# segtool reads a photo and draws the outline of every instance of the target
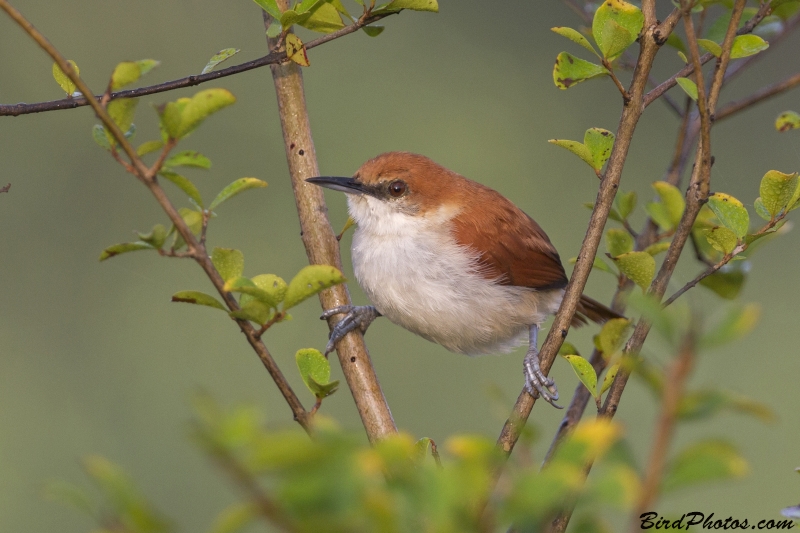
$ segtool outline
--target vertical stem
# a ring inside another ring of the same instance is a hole
[[[302,239],[310,263],[331,265],[341,269],[341,258],[335,234],[327,218],[327,209],[321,188],[308,184],[305,179],[320,175],[305,100],[302,74],[299,66],[295,62],[288,61],[282,64],[271,64],[291,181],[300,222]],[[337,352],[344,375],[350,389],[370,441],[374,442],[397,431],[388,405],[385,399],[360,332],[351,332],[337,344]],[[338,285],[319,293],[323,309],[351,304],[349,293],[345,285]],[[281,10],[288,8],[286,0],[278,0]],[[329,325],[333,326],[341,317],[329,318]],[[268,39],[270,49],[277,44],[273,40]]]

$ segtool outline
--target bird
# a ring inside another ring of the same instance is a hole
[[[557,407],[558,391],[554,381],[541,371],[537,346],[539,329],[544,321],[559,310],[568,280],[558,253],[541,226],[502,194],[443,167],[427,157],[409,152],[386,152],[365,162],[352,177],[320,176],[306,179],[311,184],[346,193],[349,215],[356,223],[351,252],[355,278],[372,304],[368,306],[344,305],[325,311],[322,320],[340,314],[346,315],[333,327],[324,355],[332,352],[337,341],[356,328],[365,333],[369,325],[380,316],[453,352],[471,355],[508,352],[527,341],[529,346],[522,364],[526,391]],[[571,325],[583,325],[589,320],[599,323],[622,316],[587,296],[582,296]]]

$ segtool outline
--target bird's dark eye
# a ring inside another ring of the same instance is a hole
[[[396,198],[402,196],[407,190],[407,186],[405,182],[401,180],[395,180],[389,184],[388,189],[390,195]]]

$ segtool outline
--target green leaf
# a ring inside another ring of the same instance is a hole
[[[271,307],[277,307],[285,298],[288,288],[287,283],[281,278],[273,274],[262,274],[251,278],[254,284],[268,295],[268,299],[264,301]]]
[[[227,186],[219,193],[209,206],[209,210],[213,210],[223,202],[240,193],[246,190],[254,188],[262,188],[267,186],[266,182],[253,178],[240,178]]]
[[[164,145],[163,141],[152,140],[154,141],[148,141],[144,143],[137,148],[137,153],[140,157],[158,150],[162,149]]]
[[[609,389],[613,382],[618,372],[620,367],[620,363],[619,362],[612,365],[608,370],[604,378],[601,389],[599,393],[601,395]]]
[[[566,27],[554,27],[550,29],[552,31],[564,37],[565,37],[588,50],[599,57],[600,57],[598,53],[586,38],[578,31],[572,28]]]
[[[379,35],[383,32],[385,28],[384,26],[369,25],[361,28],[367,35],[371,37],[375,37]]]
[[[721,390],[701,390],[687,393],[682,397],[678,407],[678,417],[683,420],[695,420],[705,418],[727,410],[736,413],[753,416],[764,422],[773,422],[776,418],[771,409],[766,405],[746,397],[732,392]]]
[[[317,2],[309,11],[312,15],[299,24],[304,27],[310,30],[322,33],[331,33],[345,27],[338,10],[328,1]]]
[[[256,4],[260,6],[264,10],[271,16],[275,19],[279,20],[282,14],[277,4],[276,0],[254,0]]]
[[[162,114],[162,124],[169,137],[175,139],[180,139],[189,134],[200,125],[205,118],[223,108],[233,104],[236,100],[232,93],[225,89],[208,89],[200,91],[190,98],[182,98],[175,102],[171,102],[166,105]]]
[[[763,177],[760,184],[760,197],[763,205],[769,214],[773,216],[777,215],[787,208],[795,197],[798,190],[798,173],[787,174],[774,170],[769,170]]]
[[[237,502],[224,509],[216,518],[213,525],[208,533],[237,533],[243,530],[253,522],[258,516],[258,509],[254,503],[249,502],[241,503]]]
[[[663,202],[648,202],[644,207],[645,211],[652,220],[658,225],[661,230],[673,230],[672,221],[666,206]]]
[[[687,51],[686,47],[681,38],[674,32],[671,32],[667,39],[666,44],[673,47],[679,52],[685,56],[685,54]]]
[[[340,271],[332,266],[322,265],[308,265],[302,269],[291,281],[288,286],[287,292],[283,304],[283,311],[295,306],[306,299],[332,286],[342,283],[346,280]]]
[[[687,57],[684,52],[680,51],[678,51],[677,54],[682,61],[686,64],[690,63],[689,62]],[[675,34],[671,34],[670,37],[671,37]]]
[[[777,131],[782,132],[800,128],[800,114],[793,111],[786,111],[778,116],[775,123],[775,127]]]
[[[222,310],[227,310],[225,306],[212,296],[202,292],[189,290],[187,291],[179,291],[172,296],[172,302],[180,302],[206,306]]]
[[[739,307],[737,306],[730,310],[723,320],[701,338],[699,343],[701,348],[713,348],[741,338],[750,333],[758,322],[761,314],[761,309],[758,304],[752,303]]]
[[[107,111],[110,116],[116,125],[124,132],[128,131],[132,125],[136,107],[138,103],[138,99],[132,98],[121,98],[110,101],[107,107]],[[113,139],[109,134],[109,141]]]
[[[655,256],[668,250],[672,242],[660,242],[651,245],[647,247],[644,251],[652,256]]]
[[[155,248],[160,249],[166,240],[167,236],[167,229],[161,224],[156,224],[148,234],[138,233],[139,239],[151,245]]]
[[[198,235],[202,228],[203,217],[201,212],[187,208],[179,208],[179,213],[186,224],[194,235]]]
[[[154,68],[160,65],[160,61],[155,60],[151,59],[146,59],[142,60],[138,60],[134,62],[139,66],[141,75],[142,76],[148,73]]]
[[[111,147],[111,143],[104,127],[99,124],[95,124],[92,129],[92,137],[95,142],[101,147],[109,151]]]
[[[724,266],[718,271],[704,278],[700,281],[700,285],[712,291],[724,299],[734,299],[738,297],[743,287],[747,277],[747,262],[733,262]]]
[[[593,168],[594,168],[595,162],[592,154],[588,147],[577,141],[552,139],[547,142],[564,148],[570,151],[579,157]]]
[[[196,186],[187,178],[168,169],[163,169],[158,173],[160,175],[177,186],[201,207],[203,207],[203,200]]]
[[[603,260],[599,257],[595,257],[593,264],[593,268],[597,269],[601,271],[605,272],[617,277],[617,272]],[[575,264],[577,261],[577,257],[573,257],[567,261],[571,264]]]
[[[620,271],[644,291],[650,284],[655,274],[655,260],[651,254],[644,252],[630,252],[614,258],[613,259]]]
[[[260,326],[266,323],[271,318],[270,308],[260,300],[252,299],[244,303],[242,303],[239,310],[229,312],[229,315],[233,318],[252,321]],[[242,296],[250,296],[242,292]],[[246,289],[245,287],[241,287],[242,290]]]
[[[138,80],[141,75],[141,66],[135,62],[129,61],[118,63],[112,74],[110,84],[112,90],[117,90]]]
[[[768,48],[769,47],[769,43],[759,36],[751,34],[746,34],[735,37],[731,51],[730,59],[742,58],[754,55]]]
[[[325,389],[325,385],[329,385],[331,371],[329,361],[317,350],[312,348],[298,350],[296,354],[296,361],[301,377],[308,388],[319,398],[323,398],[333,392]]]
[[[558,355],[580,355],[580,353],[576,347],[576,346],[569,342],[564,342],[558,351]]]
[[[203,74],[210,72],[219,64],[236,54],[241,50],[239,49],[231,48],[227,48],[221,50],[211,57],[206,65],[200,73]]]
[[[388,4],[380,8],[373,11],[373,14],[393,13],[405,9],[420,11],[438,12],[439,9],[437,0],[393,0]]]
[[[606,322],[599,333],[595,338],[595,345],[597,349],[601,351],[606,359],[609,359],[620,351],[627,337],[627,334],[631,325],[631,321],[624,318],[615,318]]]
[[[578,355],[563,355],[561,356],[569,362],[573,370],[579,379],[589,391],[593,397],[597,397],[597,375],[590,362]]]
[[[592,25],[592,32],[596,43],[607,59],[613,59],[637,39],[644,25],[644,16],[639,8],[622,0],[607,0],[602,3],[595,13]]]
[[[226,280],[224,287],[225,290],[231,292],[237,292],[243,295],[240,302],[243,307],[254,299],[262,303],[268,311],[271,308],[275,308],[279,305],[282,287],[281,286],[263,289],[252,280],[242,276]]]
[[[145,242],[131,242],[129,243],[123,243],[114,245],[107,248],[100,254],[99,260],[102,261],[123,253],[141,250],[154,250],[155,248],[151,245]]]
[[[618,193],[615,199],[615,202],[619,216],[623,219],[627,219],[634,210],[637,203],[637,195],[635,191],[630,191],[626,193]]]
[[[672,228],[676,228],[682,217],[685,207],[685,200],[680,190],[675,186],[663,181],[658,181],[652,185],[659,196],[666,209]]]
[[[707,240],[715,250],[727,255],[731,253],[736,247],[738,243],[738,238],[731,230],[725,227],[715,227],[706,231],[705,236]]]
[[[698,39],[697,42],[700,47],[711,53],[718,58],[721,56],[722,52],[721,46],[716,42],[712,40],[708,39]],[[696,94],[696,86],[695,88],[695,96]],[[694,99],[696,100],[696,95]]]
[[[720,441],[711,440],[698,443],[687,448],[676,457],[665,476],[662,489],[666,492],[705,481],[715,481],[744,476],[748,470],[747,463],[730,444]]]
[[[205,156],[196,151],[186,150],[177,153],[168,158],[164,163],[165,167],[186,166],[207,169],[211,168],[211,161]]]
[[[675,79],[677,83],[684,91],[689,97],[696,101],[698,97],[698,89],[694,81],[684,77],[679,77]]]
[[[747,211],[739,200],[725,193],[715,193],[709,197],[708,205],[722,225],[731,230],[738,238],[742,238],[747,234],[749,227],[749,215]]]
[[[633,238],[627,230],[616,228],[607,229],[605,236],[606,242],[606,247],[610,255],[614,257],[630,252],[633,250],[634,243]]]
[[[60,68],[57,63],[53,63],[52,74],[55,80],[61,88],[61,89],[65,91],[67,95],[71,97],[76,90],[76,86]],[[71,60],[67,60],[67,62],[72,68],[76,75],[79,75],[80,71],[76,63]]]
[[[593,163],[592,165],[594,169],[599,171],[609,158],[614,144],[615,138],[614,134],[607,130],[599,128],[590,128],[585,132],[584,143],[592,155]]]
[[[562,52],[557,56],[553,72],[553,77],[555,85],[560,89],[565,90],[576,84],[590,79],[609,74],[605,67],[584,60],[576,57],[566,52]]]
[[[771,221],[773,217],[764,205],[762,200],[759,196],[754,202],[754,209],[758,215],[758,216],[767,221]]]
[[[242,276],[244,265],[244,259],[243,254],[240,250],[227,248],[221,248],[217,247],[212,250],[211,259],[214,266],[220,274],[223,280],[227,281]]]

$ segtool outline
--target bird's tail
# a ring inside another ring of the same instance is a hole
[[[590,321],[600,324],[604,323],[609,320],[615,318],[625,318],[624,316],[612,310],[599,302],[584,295],[582,295],[579,300],[575,315],[573,316],[571,325],[577,327],[585,325]]]

